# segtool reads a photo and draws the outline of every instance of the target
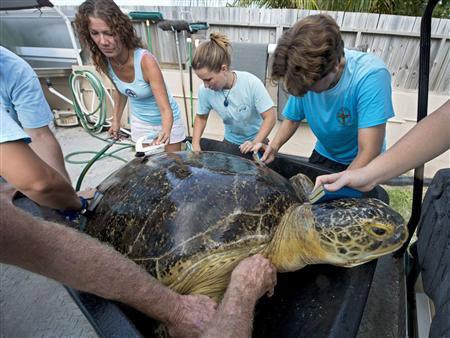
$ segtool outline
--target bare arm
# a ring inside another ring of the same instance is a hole
[[[0,175],[4,177],[8,182],[38,204],[57,209],[79,210],[82,206],[80,201],[71,185],[54,169],[48,165],[23,141],[14,141],[0,144]]]
[[[272,295],[276,284],[276,271],[273,265],[261,255],[255,255],[244,260],[233,270],[230,283],[222,301],[214,317],[202,337],[203,338],[242,338],[251,336],[254,310],[257,300],[265,294]]]
[[[329,175],[319,176],[316,181],[316,187],[321,184],[325,184],[325,188],[333,191],[345,186],[353,187],[363,191],[369,191],[378,184],[419,166],[439,155],[449,149],[450,141],[449,124],[450,126],[450,99],[444,105],[421,121],[403,137],[391,148],[376,158],[365,167],[354,170],[348,170],[340,173]]]
[[[246,153],[257,150],[260,149],[254,146],[264,142],[268,136],[275,125],[276,121],[276,113],[273,107],[266,111],[261,114],[263,121],[258,133],[255,138],[252,142],[248,141],[244,142],[240,147],[241,153]]]
[[[273,107],[268,110],[262,113],[263,122],[259,131],[253,142],[256,143],[262,143],[268,136],[275,125],[276,121],[276,113],[274,108]]]
[[[156,60],[148,55],[144,55],[142,59],[141,65],[145,81],[151,85],[152,91],[155,97],[156,102],[161,113],[162,125],[162,132],[159,136],[155,144],[165,143],[169,141],[171,131],[173,123],[173,112],[169,102],[166,86],[162,74],[161,70]]]
[[[92,238],[67,227],[58,224],[35,219],[29,215],[19,210],[2,199],[1,204],[2,216],[0,220],[0,261],[7,264],[12,264],[54,279],[73,288],[98,295],[102,297],[123,302],[168,325],[169,331],[173,336],[193,337],[198,336],[215,311],[215,302],[204,296],[180,296],[161,284],[133,262],[129,260],[116,251]]]
[[[31,149],[45,162],[54,169],[60,174],[71,184],[70,177],[65,167],[63,154],[60,146],[57,140],[52,132],[48,126],[46,126],[39,128],[24,128],[24,131],[31,137],[32,141],[30,144]]]
[[[201,151],[200,141],[204,131],[205,130],[208,118],[209,115],[202,115],[196,114],[193,130],[192,144],[194,152],[195,151]]]
[[[358,130],[358,154],[352,162],[349,167],[349,169],[354,169],[362,167],[366,165],[373,159],[381,153],[382,148],[385,135],[386,124],[380,125],[368,128],[363,128]]]
[[[286,119],[282,121],[281,125],[274,138],[272,142],[270,142],[269,146],[265,147],[265,151],[263,156],[261,159],[263,162],[268,163],[272,162],[275,158],[276,153],[278,152],[282,145],[288,141],[296,131],[298,127],[300,122],[293,121]]]
[[[116,86],[116,88],[113,93],[114,109],[113,107],[112,121],[111,123],[112,125],[108,132],[109,132],[109,134],[115,138],[119,137],[120,124],[124,109],[127,102],[127,97],[123,95],[118,91]]]

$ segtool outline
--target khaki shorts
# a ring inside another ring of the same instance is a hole
[[[155,126],[141,120],[137,118],[131,114],[130,120],[131,130],[131,138],[135,143],[141,136],[147,136],[151,133],[155,133],[158,134],[162,129],[162,125]],[[170,144],[178,143],[183,141],[186,137],[185,129],[182,119],[174,120],[171,131],[170,138]]]

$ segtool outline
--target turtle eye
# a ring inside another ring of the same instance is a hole
[[[392,226],[388,225],[389,224],[371,223],[366,223],[364,226],[365,231],[372,237],[373,237],[379,240],[382,240],[391,236],[393,232],[392,230]]]
[[[385,234],[386,232],[386,230],[381,228],[376,227],[372,227],[372,230],[376,235],[381,236]]]

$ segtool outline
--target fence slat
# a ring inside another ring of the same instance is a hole
[[[367,47],[368,51],[380,56],[385,62],[391,72],[393,88],[412,90],[417,89],[418,81],[420,17],[413,17],[386,15],[381,15],[370,13],[326,12],[335,19],[342,29],[345,46],[350,47]],[[206,32],[200,32],[198,36],[203,38],[213,31],[221,32],[229,36],[231,41],[242,42],[269,43],[276,43],[283,32],[303,17],[321,12],[312,10],[243,8],[227,7],[219,8],[215,7],[139,6],[138,10],[161,11],[166,19],[189,19],[210,22],[210,29]],[[432,40],[431,47],[430,90],[440,93],[449,93],[450,73],[449,61],[450,39],[450,19],[432,19],[432,35],[437,36]],[[162,63],[176,63],[176,52],[173,34],[152,28],[155,54]],[[186,60],[185,43],[186,33],[181,40],[182,61]],[[145,26],[140,24],[136,27],[139,34],[145,39],[146,33]],[[124,7],[129,10],[132,6]],[[388,32],[383,35],[379,32]]]

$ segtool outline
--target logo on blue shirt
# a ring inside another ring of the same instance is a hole
[[[337,112],[336,117],[337,120],[339,124],[344,126],[348,126],[352,125],[352,116],[349,109],[345,107],[341,107],[341,109]]]
[[[128,88],[125,90],[125,94],[130,97],[137,97],[137,94],[132,90]]]

